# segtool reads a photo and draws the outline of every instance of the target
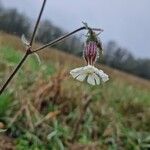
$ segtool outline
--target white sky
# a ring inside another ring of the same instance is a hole
[[[46,8],[44,11],[43,18],[47,18],[57,25],[63,28],[67,31],[71,31],[81,26],[82,26],[82,21],[86,22],[90,25],[94,27],[99,27],[105,30],[104,31],[101,36],[102,40],[106,43],[110,40],[114,40],[121,46],[131,51],[135,56],[140,57],[145,57],[150,58],[150,4],[150,0],[47,0]],[[19,11],[24,12],[34,20],[40,9],[43,0],[1,0],[5,7],[16,7]]]

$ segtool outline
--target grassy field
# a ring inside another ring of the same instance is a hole
[[[150,81],[139,78],[98,64],[97,67],[102,69],[110,76],[110,80],[104,84],[99,86],[91,86],[86,83],[80,83],[69,76],[69,70],[84,65],[84,61],[71,55],[64,53],[52,48],[49,48],[39,54],[41,58],[41,65],[39,63],[34,55],[29,58],[28,59],[6,90],[0,97],[0,150],[10,149],[17,150],[85,150],[148,150],[150,146]],[[24,49],[21,43],[21,40],[14,36],[2,33],[0,33],[0,85],[2,85],[21,58],[23,54]],[[34,46],[37,47],[38,43]]]

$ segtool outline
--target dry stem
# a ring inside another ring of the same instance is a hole
[[[80,113],[79,119],[77,121],[74,127],[73,136],[71,140],[73,142],[76,138],[78,135],[80,127],[80,125],[82,122],[85,114],[87,110],[87,109],[92,101],[91,97],[90,96],[86,98],[86,102],[83,107]]]

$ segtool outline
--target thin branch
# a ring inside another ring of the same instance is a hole
[[[13,72],[9,77],[5,83],[2,87],[0,91],[0,95],[1,95],[9,83],[15,75],[19,69],[20,69],[22,65],[25,61],[28,55],[29,55],[27,51],[24,56],[19,63]]]
[[[81,27],[77,29],[72,32],[69,33],[56,39],[49,43],[43,46],[32,51],[32,53],[39,51],[45,48],[53,45],[60,41],[63,41],[61,40],[65,39],[73,34],[75,34],[75,33],[80,31],[86,29],[85,27]]]
[[[46,0],[44,0],[42,7],[40,12],[35,26],[34,29],[31,39],[30,44],[30,46],[32,46],[36,33],[40,20],[45,6],[46,2]]]
[[[57,43],[61,41],[74,34],[77,32],[82,31],[80,30],[84,30],[88,29],[84,26],[82,27],[81,27],[69,33],[54,40],[49,43],[44,45],[41,47],[34,50],[33,49],[31,53],[37,52],[42,50]],[[96,31],[104,31],[102,29],[98,28],[88,28],[93,30]]]
[[[35,35],[40,21],[42,15],[46,2],[46,0],[44,0],[43,3],[42,8],[41,6],[41,11],[40,12],[35,26],[31,39],[30,43],[30,47],[29,48],[28,47],[24,56],[17,66],[13,72],[9,77],[2,87],[0,91],[0,95],[1,95],[9,83],[21,67],[27,58],[31,53],[31,47],[34,40]]]

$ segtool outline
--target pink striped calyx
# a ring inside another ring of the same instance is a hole
[[[98,50],[97,43],[94,41],[90,41],[86,42],[86,44],[84,48],[83,55],[83,56],[85,59],[87,63],[87,65],[92,65],[92,67],[95,63],[98,57]]]

